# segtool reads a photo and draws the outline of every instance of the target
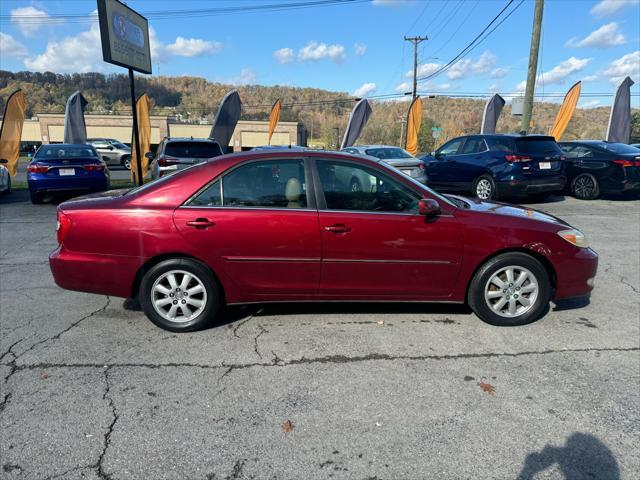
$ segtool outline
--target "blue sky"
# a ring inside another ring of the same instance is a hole
[[[413,47],[402,39],[404,35],[429,35],[429,40],[421,44],[419,75],[427,75],[449,61],[477,35],[509,0],[372,0],[352,4],[273,12],[163,19],[150,17],[155,74],[200,76],[209,80],[239,84],[285,85],[315,87],[361,95],[376,95],[410,91]],[[545,5],[537,94],[564,93],[574,81],[583,80],[583,93],[613,93],[618,83],[628,74],[634,81],[632,105],[640,107],[640,0],[546,0]],[[124,70],[102,62],[97,23],[86,20],[51,20],[62,14],[89,14],[97,7],[94,1],[37,1],[3,0],[0,4],[1,25],[0,42],[0,68],[8,70],[53,71],[63,73],[90,71],[119,72]],[[419,91],[435,93],[514,93],[522,90],[528,61],[534,1],[526,0],[506,21],[468,55],[447,71],[419,85]],[[214,7],[282,3],[287,0],[154,1],[132,0],[127,4],[142,13],[163,10],[188,10]],[[584,95],[579,106],[587,107],[611,104],[612,97],[588,97]],[[44,20],[26,23],[20,20],[28,17]],[[507,13],[521,2],[515,0]]]

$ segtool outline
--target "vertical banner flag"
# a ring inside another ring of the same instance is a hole
[[[629,143],[630,139],[630,88],[634,83],[628,75],[622,82],[618,88],[612,108],[609,121],[606,138],[607,142],[614,142]]]
[[[495,93],[487,102],[484,109],[480,134],[494,134],[495,132],[498,119],[505,104],[505,100],[499,95]]]
[[[7,161],[5,165],[11,176],[15,176],[17,172],[21,138],[25,115],[25,96],[21,89],[18,89],[9,96],[5,106],[5,110],[0,131],[0,158]]]
[[[85,106],[89,103],[83,96],[80,91],[75,91],[69,98],[66,105],[64,121],[64,143],[71,144],[85,144],[87,137],[84,115]]]
[[[269,122],[268,143],[266,144],[270,145],[271,139],[274,132],[277,124],[279,120],[281,108],[281,101],[278,99],[273,105],[269,118]]]
[[[411,154],[415,156],[419,150],[419,140],[418,136],[422,120],[422,100],[420,96],[417,96],[412,102],[408,111],[407,120],[406,143],[406,150]]]
[[[372,109],[367,99],[363,98],[356,103],[350,115],[349,121],[342,142],[341,148],[353,146],[360,135],[372,112]]]
[[[549,134],[559,141],[564,133],[573,114],[580,96],[581,88],[581,83],[579,80],[571,87],[565,96],[563,103],[556,117],[553,125],[550,130]]]
[[[136,109],[138,120],[138,128],[139,142],[141,157],[142,173],[138,172],[136,152],[135,148],[132,149],[131,162],[131,178],[135,183],[139,179],[141,174],[143,179],[146,175],[148,171],[148,160],[145,154],[150,151],[151,139],[151,129],[149,109],[149,96],[145,93],[138,98],[136,102]],[[132,146],[136,143],[132,131]]]
[[[238,93],[235,89],[225,95],[221,102],[217,113],[214,118],[212,128],[209,137],[217,142],[224,151],[228,146],[240,116],[241,112],[241,101]]]

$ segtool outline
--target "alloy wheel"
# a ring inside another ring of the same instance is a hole
[[[188,322],[199,316],[205,308],[207,303],[207,294],[202,280],[192,273],[182,270],[170,270],[159,277],[153,284],[151,291],[153,307],[158,314],[167,321],[175,323],[183,323]]]
[[[539,292],[539,286],[538,281],[533,273],[529,270],[520,266],[508,266],[500,269],[493,274],[487,282],[484,289],[484,297],[487,304],[494,313],[503,317],[513,318],[523,315],[533,307],[537,299]]]
[[[489,180],[485,178],[481,178],[476,185],[476,196],[481,199],[484,200],[490,199],[492,195],[492,185]]]
[[[594,197],[596,190],[596,186],[592,177],[588,175],[581,175],[575,179],[574,184],[574,195],[579,198],[584,199],[589,199]]]

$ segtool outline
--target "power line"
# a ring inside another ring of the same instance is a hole
[[[247,13],[278,11],[353,4],[368,3],[373,0],[310,0],[306,1],[268,4],[241,5],[237,6],[217,7],[187,10],[188,9],[145,11],[141,12],[146,18],[157,20],[198,17],[206,17]],[[98,14],[50,14],[46,17],[36,17],[29,15],[0,15],[0,23],[7,23],[13,21],[18,21],[22,24],[34,25],[70,23],[98,22]]]
[[[507,9],[512,4],[514,0],[509,0],[507,4],[485,27],[478,35],[449,62],[431,74],[420,78],[421,81],[427,80],[434,77],[447,70],[467,54],[481,42],[480,38],[484,35],[487,31]],[[510,12],[508,16],[503,19],[503,21],[517,9],[525,0],[521,0],[521,2]]]

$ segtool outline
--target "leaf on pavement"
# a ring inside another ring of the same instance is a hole
[[[490,384],[481,382],[478,384],[482,390],[490,395],[494,395],[496,391],[495,387],[494,387]]]
[[[289,421],[291,420],[286,420],[286,421],[282,423],[282,428],[285,433],[291,432],[293,430],[294,426],[293,422]]]

